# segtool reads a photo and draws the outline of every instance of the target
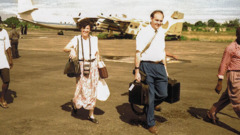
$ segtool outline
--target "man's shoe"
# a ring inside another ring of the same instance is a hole
[[[156,105],[158,106],[155,106],[154,110],[155,108],[155,111],[159,111],[159,113],[162,109],[160,105]]]
[[[157,127],[155,126],[151,126],[153,127],[148,128],[149,132],[153,134],[157,134],[158,132]]]

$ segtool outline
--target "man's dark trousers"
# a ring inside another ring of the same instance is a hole
[[[155,125],[154,110],[155,106],[156,106],[163,102],[163,101],[167,96],[167,92],[168,80],[164,64],[160,63],[157,64],[155,63],[141,61],[140,68],[140,70],[147,74],[146,75],[148,76],[146,77],[146,81],[149,86],[149,104],[146,108],[147,120],[147,124],[150,128],[151,127]]]

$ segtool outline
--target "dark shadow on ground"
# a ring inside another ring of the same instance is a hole
[[[132,111],[131,106],[129,103],[125,103],[116,107],[117,110],[120,115],[120,119],[124,122],[134,126],[141,126],[145,128],[147,128],[146,117],[145,115],[137,115]],[[155,118],[157,122],[162,123],[166,121],[167,121],[167,119],[163,117],[159,116],[156,116],[155,114]],[[135,106],[136,110],[140,110],[142,108],[138,107],[136,107]]]
[[[71,112],[71,116],[72,116],[79,119],[83,120],[87,120],[89,112],[89,110],[86,110],[82,108],[81,109],[77,109],[77,113],[75,114],[72,110],[72,102],[70,101],[62,105],[61,106],[62,110],[69,112]],[[102,110],[96,107],[95,106],[94,113],[96,115],[103,115],[105,112]]]
[[[15,97],[16,98],[17,98],[17,94],[14,90],[8,89],[6,94],[5,97],[6,102],[9,104],[13,103]],[[0,92],[0,97],[2,93],[3,92]]]
[[[211,123],[211,121],[210,121],[206,118],[206,114],[208,110],[209,111],[208,109],[198,108],[193,107],[189,107],[189,110],[187,110],[192,116],[198,119],[202,119],[207,122]],[[219,121],[217,125],[215,126],[218,126],[230,131],[236,133],[236,134],[240,134],[240,131],[237,130],[224,123],[220,121]],[[234,117],[224,113],[219,112],[218,114],[220,114],[228,116],[231,118],[237,119],[239,118]]]

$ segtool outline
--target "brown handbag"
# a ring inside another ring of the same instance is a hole
[[[107,69],[103,61],[101,59],[98,63],[98,69],[100,78],[101,78],[103,79],[108,78],[108,74]]]

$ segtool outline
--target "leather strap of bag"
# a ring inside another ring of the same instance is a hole
[[[79,62],[79,38],[77,38],[77,58]]]
[[[157,34],[158,31],[156,30],[154,35],[150,41],[143,50],[140,54],[141,57],[142,55],[150,46],[152,42]]]
[[[84,57],[83,43],[83,40],[81,35],[81,44],[82,50],[83,62],[85,60]],[[91,61],[91,44],[90,35],[89,37],[89,50],[90,54],[89,52],[90,59]]]

